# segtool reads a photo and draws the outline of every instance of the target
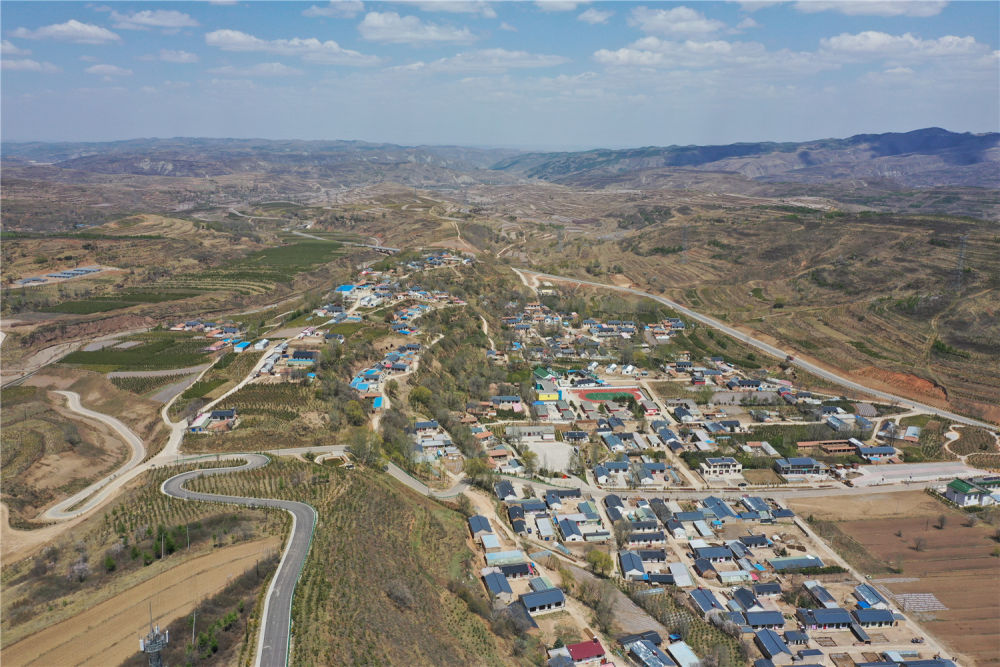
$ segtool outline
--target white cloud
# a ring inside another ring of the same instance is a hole
[[[628,48],[622,48],[617,50],[601,49],[594,53],[594,59],[601,64],[624,67],[654,67],[666,64],[666,59],[663,54],[650,51]]]
[[[497,15],[490,2],[482,0],[424,0],[415,4],[423,11],[428,12],[442,12],[455,13],[478,14],[484,18],[495,19]]]
[[[650,9],[646,7],[638,7],[633,9],[629,24],[637,26],[644,32],[653,34],[674,35],[704,35],[719,31],[726,26],[723,22],[705,17],[702,13],[684,6],[680,6],[670,9]]]
[[[868,15],[888,17],[898,16],[919,17],[928,17],[938,15],[948,3],[940,0],[893,0],[871,1],[853,0],[849,1],[837,0],[800,0],[795,3],[795,7],[799,12],[811,13],[827,11],[833,11],[848,15]]]
[[[370,41],[411,44],[452,42],[457,43],[468,43],[476,39],[469,29],[424,22],[414,16],[401,16],[395,12],[369,12],[358,27],[363,38]]]
[[[0,61],[0,65],[4,70],[52,73],[60,71],[60,68],[53,64],[48,62],[40,62],[29,59],[11,59],[7,58]]]
[[[49,25],[33,30],[22,27],[12,32],[11,36],[18,38],[37,39],[47,39],[86,44],[100,44],[120,40],[120,36],[105,28],[92,24],[83,23],[74,19],[72,19],[64,23]]]
[[[585,4],[585,2],[570,1],[562,0],[537,0],[535,4],[540,10],[547,12],[556,12],[573,11],[581,4]]]
[[[94,65],[85,69],[86,73],[108,77],[123,76],[128,76],[132,74],[132,70],[109,64],[101,64],[97,65]]]
[[[83,62],[98,62],[99,58],[95,56],[91,55],[81,55],[78,59]]]
[[[158,55],[159,60],[172,63],[195,63],[199,61],[199,57],[193,53],[181,50],[175,50],[161,49]]]
[[[390,69],[397,71],[458,72],[503,72],[510,69],[523,69],[552,67],[568,63],[570,59],[559,55],[537,54],[521,51],[513,51],[500,48],[494,48],[460,53],[452,57],[439,59],[430,63],[418,62]]]
[[[865,31],[857,34],[843,33],[839,35],[821,40],[821,46],[829,51],[852,55],[895,56],[907,57],[968,55],[987,51],[988,46],[978,43],[973,36],[961,37],[949,35],[934,39],[923,39],[912,34],[894,35],[877,31]]]
[[[32,51],[25,49],[21,49],[8,40],[3,40],[0,44],[0,55],[7,56],[24,56],[29,55]]]
[[[885,70],[884,73],[888,75],[902,76],[906,76],[914,74],[914,70],[910,68],[906,67],[896,67]]]
[[[505,31],[514,32],[518,32],[516,27],[506,22],[501,22],[498,28]]]
[[[593,8],[590,8],[581,13],[577,18],[579,20],[593,25],[606,23],[609,18],[615,13],[611,11],[604,11]]]
[[[824,69],[833,69],[840,66],[836,59],[818,56],[814,53],[796,52],[786,49],[770,52],[761,43],[719,40],[699,41],[692,40],[678,41],[665,40],[654,36],[648,36],[635,41],[627,47],[615,50],[601,49],[593,54],[595,61],[605,65],[622,68],[651,68],[660,67],[678,70],[703,71],[716,68],[732,72],[753,72],[755,76],[776,77],[814,73]]]
[[[143,30],[152,28],[168,30],[177,30],[183,28],[196,27],[201,24],[189,15],[175,10],[161,10],[145,10],[129,14],[123,14],[116,11],[111,11],[111,18],[115,21],[114,28],[133,30]]]
[[[226,66],[208,70],[209,73],[222,76],[231,77],[274,77],[295,76],[300,75],[304,72],[296,68],[290,67],[278,62],[272,62],[268,63],[261,63],[248,67],[242,67]]]
[[[745,17],[735,26],[735,30],[739,31],[744,30],[760,27],[759,23],[751,17]]]
[[[315,38],[300,38],[265,40],[252,35],[235,30],[224,29],[211,32],[205,35],[206,44],[228,51],[272,53],[270,54],[299,56],[309,62],[321,64],[350,65],[373,65],[381,61],[378,57],[343,48],[333,40],[321,41]]]
[[[323,6],[312,5],[307,9],[302,12],[303,16],[315,18],[319,17],[326,18],[352,18],[364,10],[363,2],[359,0],[331,0],[327,5]]]

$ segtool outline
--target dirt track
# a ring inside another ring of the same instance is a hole
[[[168,570],[76,616],[49,627],[5,648],[0,656],[5,667],[24,665],[100,665],[119,664],[138,651],[138,637],[148,629],[150,601],[156,621],[162,627],[190,612],[202,599],[213,595],[225,586],[229,577],[244,572],[266,553],[281,549],[281,538],[273,537],[218,550]]]

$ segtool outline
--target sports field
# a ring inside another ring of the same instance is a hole
[[[600,388],[573,390],[571,392],[577,399],[594,403],[609,401],[616,401],[621,402],[626,400],[630,395],[638,401],[643,398],[641,392],[636,388],[606,387],[608,388]]]

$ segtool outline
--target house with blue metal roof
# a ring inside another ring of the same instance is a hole
[[[717,497],[709,496],[702,500],[702,504],[716,517],[721,520],[732,519],[739,517],[725,501]]]
[[[646,578],[646,574],[644,566],[640,557],[637,553],[629,550],[621,550],[619,553],[619,561],[623,578],[633,580],[641,580]]]
[[[889,603],[878,590],[869,584],[863,583],[854,588],[854,596],[859,600],[859,606],[865,608],[888,609]]]
[[[484,575],[483,579],[488,591],[494,599],[498,599],[506,603],[510,603],[514,598],[514,593],[506,577],[500,572],[492,572]]]
[[[889,446],[859,446],[855,448],[859,457],[869,461],[876,461],[888,458],[893,458],[897,455],[896,448]]]
[[[782,628],[785,624],[785,620],[781,612],[775,611],[763,611],[746,611],[745,616],[747,625],[756,630],[767,628],[777,630]]]
[[[776,664],[786,664],[791,662],[792,658],[792,653],[781,637],[775,631],[768,629],[764,629],[755,633],[755,643],[765,657]]]
[[[565,596],[562,590],[557,588],[528,593],[520,596],[520,601],[526,609],[529,615],[533,616],[563,609],[565,606]]]
[[[825,608],[809,609],[801,608],[796,610],[796,615],[801,624],[809,629],[821,629],[825,630],[834,629],[847,629],[853,622],[851,615],[845,610],[841,608]]]
[[[485,533],[491,533],[493,532],[487,517],[480,515],[475,515],[468,518],[468,523],[471,533],[474,538]]]
[[[568,519],[563,519],[558,522],[558,527],[563,540],[567,542],[580,542],[584,541],[584,536],[577,523]]]
[[[631,660],[642,667],[675,667],[676,663],[672,660],[660,649],[652,642],[646,639],[639,639],[634,641],[623,643],[623,648],[627,653]]]
[[[517,498],[513,484],[506,480],[498,482],[494,485],[494,489],[497,496],[501,501],[514,500]],[[521,518],[523,518],[523,510],[522,514]]]
[[[709,546],[707,547],[692,547],[692,551],[696,559],[706,559],[713,563],[733,561],[734,557],[734,553],[727,547],[721,546]]]
[[[838,608],[839,605],[833,596],[819,581],[813,580],[803,581],[803,586],[815,601],[826,608]]]
[[[786,475],[799,475],[822,474],[827,470],[826,465],[810,457],[792,457],[787,459],[781,457],[775,461],[775,469],[779,474]]]
[[[737,603],[741,611],[763,611],[763,607],[760,602],[752,591],[746,588],[741,587],[736,589],[732,592],[732,600]]]
[[[724,611],[724,607],[719,602],[711,590],[700,588],[689,591],[689,595],[699,610],[704,614],[714,611]]]
[[[892,611],[885,609],[878,609],[870,608],[868,609],[857,609],[851,612],[858,624],[864,627],[890,627],[896,625],[896,618]]]
[[[792,571],[815,567],[821,567],[825,564],[819,557],[809,554],[802,556],[798,556],[778,557],[767,560],[768,564],[776,571]]]

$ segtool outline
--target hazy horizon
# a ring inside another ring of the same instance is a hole
[[[3,137],[5,141],[111,141],[137,137],[353,138],[374,143],[511,147],[521,151],[798,141],[937,126],[979,133],[1000,129],[1000,3],[924,1],[868,2],[533,2],[422,1],[385,3],[340,0],[332,2],[220,2],[2,3]]]
[[[479,150],[514,150],[524,152],[581,152],[599,150],[633,150],[653,147],[658,148],[723,145],[728,144],[657,144],[635,145],[585,145],[571,146],[549,145],[487,145],[465,144],[455,142],[400,144],[393,142],[359,138],[304,138],[300,137],[278,138],[259,136],[136,136],[113,139],[72,140],[54,139],[12,140],[2,139],[2,144],[30,144],[34,143],[51,144],[91,144],[124,143],[136,141],[177,141],[182,140],[294,142],[341,142],[399,146],[406,148],[435,147],[449,147]],[[781,140],[769,139],[733,141],[729,144],[754,143],[802,143],[832,139],[846,139],[856,135],[839,137],[815,137],[800,139]],[[905,134],[911,132],[930,129],[940,129],[957,134],[971,134],[975,135],[998,134],[997,130],[981,132],[965,130],[954,130],[937,126],[932,126],[905,130],[888,130],[884,133]],[[880,134],[884,132],[859,132],[858,135],[873,134]]]

